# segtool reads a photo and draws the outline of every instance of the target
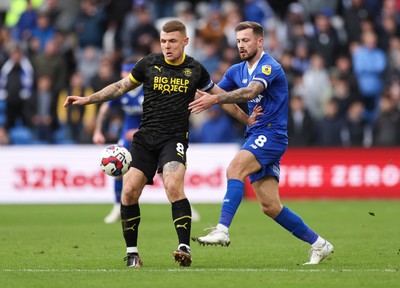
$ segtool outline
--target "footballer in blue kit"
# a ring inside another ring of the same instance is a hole
[[[289,93],[285,74],[280,64],[269,55],[263,51],[264,35],[263,27],[255,22],[246,21],[238,24],[235,29],[238,49],[242,62],[234,65],[227,71],[218,85],[222,89],[216,94],[211,94],[198,90],[198,98],[189,104],[189,109],[194,113],[199,113],[215,104],[221,104],[247,102],[249,114],[261,107],[263,113],[257,117],[257,122],[251,126],[248,126],[245,132],[245,142],[227,168],[227,191],[223,200],[219,223],[210,233],[202,237],[192,237],[192,240],[196,241],[203,245],[216,245],[227,246],[231,243],[228,231],[237,210],[242,200],[244,192],[244,182],[247,176],[261,205],[262,212],[271,218],[297,238],[311,245],[309,256],[309,261],[303,264],[318,264],[332,253],[334,249],[332,244],[320,236],[304,223],[303,219],[280,202],[279,189],[280,161],[288,145],[287,126]]]
[[[240,88],[247,87],[251,81],[256,81],[262,84],[264,89],[257,97],[247,102],[250,115],[256,106],[261,106],[264,113],[257,118],[258,122],[251,126],[247,126],[245,134],[246,140],[242,148],[250,151],[262,165],[262,170],[256,173],[249,175],[251,183],[261,178],[265,175],[273,175],[279,179],[279,162],[288,145],[287,128],[288,100],[287,102],[288,88],[285,75],[280,64],[267,54],[263,52],[259,61],[253,65],[253,69],[248,69],[246,62],[242,62],[231,67],[217,85],[226,91],[231,91]]]

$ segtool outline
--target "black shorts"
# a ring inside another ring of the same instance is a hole
[[[132,158],[131,167],[134,167],[140,170],[144,173],[148,180],[147,184],[153,184],[153,178],[156,172],[158,173],[162,173],[162,169],[165,164],[172,161],[176,161],[186,165],[187,157],[186,159],[186,154],[188,147],[188,139],[186,134],[165,137],[159,136],[153,136],[139,130],[134,136],[131,144],[130,151]]]

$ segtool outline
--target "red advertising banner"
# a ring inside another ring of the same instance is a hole
[[[344,148],[311,148],[305,149],[293,148],[289,148],[281,160],[280,194],[282,198],[400,198],[400,148],[374,148],[366,149]],[[247,197],[251,198],[255,197],[250,185],[247,185]]]

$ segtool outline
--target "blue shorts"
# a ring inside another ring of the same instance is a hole
[[[279,182],[280,174],[280,161],[288,145],[288,140],[286,136],[277,134],[277,133],[266,132],[262,134],[253,134],[248,137],[242,147],[242,150],[246,150],[252,153],[256,158],[260,164],[262,168],[256,173],[249,175],[250,183],[252,183],[262,178],[267,175],[271,175],[276,177]]]

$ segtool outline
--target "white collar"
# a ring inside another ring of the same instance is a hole
[[[258,65],[259,62],[265,53],[264,51],[263,51],[259,59],[255,62],[251,68],[248,68],[249,67],[248,62],[249,61],[246,61],[246,65],[247,65],[249,75],[251,75],[254,71]]]

